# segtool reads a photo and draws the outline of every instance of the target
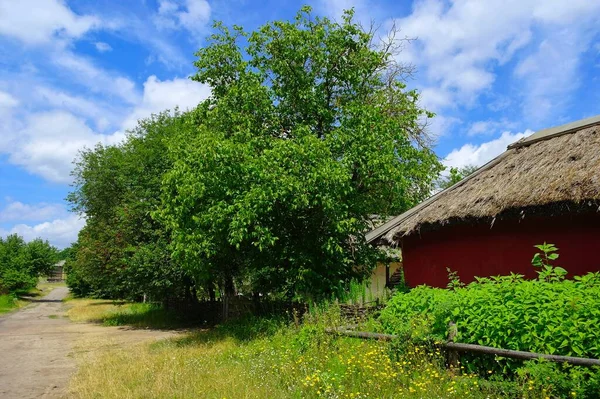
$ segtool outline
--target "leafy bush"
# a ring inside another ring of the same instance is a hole
[[[456,341],[493,347],[541,353],[596,358],[600,358],[600,330],[597,325],[600,318],[600,273],[590,273],[565,281],[566,270],[549,264],[559,257],[553,244],[544,244],[536,247],[543,253],[535,256],[532,262],[539,270],[537,280],[525,280],[522,275],[501,276],[488,278],[480,278],[465,287],[453,284],[451,290],[420,286],[407,293],[395,295],[389,302],[379,317],[384,330],[414,341],[441,341],[446,339],[449,321],[455,322],[458,330]],[[462,360],[467,370],[484,374],[492,370],[500,370],[511,375],[523,366],[523,362],[486,356],[464,355]],[[562,392],[571,389],[588,392],[592,380],[600,375],[588,370],[593,377],[575,373],[572,368],[573,378],[565,378],[566,385],[555,388]],[[549,366],[540,366],[526,369],[539,372],[540,368]],[[547,374],[551,376],[554,369],[549,369]]]

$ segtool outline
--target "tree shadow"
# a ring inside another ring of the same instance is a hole
[[[198,345],[205,345],[231,339],[238,343],[248,342],[255,339],[262,338],[267,338],[273,336],[284,326],[289,325],[290,321],[289,315],[266,315],[264,316],[248,316],[234,320],[215,325],[207,325],[204,329],[193,331],[189,335],[170,339],[170,343],[178,347],[182,347]]]

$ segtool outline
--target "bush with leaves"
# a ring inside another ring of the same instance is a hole
[[[565,280],[566,270],[549,264],[558,258],[557,248],[550,244],[536,246],[541,252],[532,259],[533,265],[539,268],[537,280],[525,280],[522,275],[501,276],[486,278],[477,278],[475,282],[463,287],[453,286],[451,290],[420,286],[407,293],[394,296],[382,312],[380,320],[385,331],[418,341],[444,341],[447,337],[449,321],[455,322],[458,330],[456,341],[493,347],[541,353],[596,358],[600,358],[600,330],[597,325],[600,318],[600,273],[591,273]],[[499,360],[487,357],[466,355],[463,359],[468,370],[484,373],[491,369],[511,373],[521,367],[522,362],[509,360]]]

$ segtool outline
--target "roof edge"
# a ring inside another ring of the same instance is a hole
[[[410,216],[428,206],[436,200],[442,195],[456,188],[461,186],[484,171],[494,166],[506,156],[508,152],[508,150],[502,153],[485,164],[468,176],[449,187],[439,192],[393,219],[366,234],[365,237],[367,243],[372,243],[377,239],[386,234],[391,230],[396,227]]]
[[[524,147],[535,143],[541,141],[576,132],[585,128],[600,124],[600,115],[596,115],[596,116],[572,122],[562,125],[540,130],[533,134],[508,146],[508,149]]]

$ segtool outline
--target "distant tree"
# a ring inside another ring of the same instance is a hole
[[[304,7],[293,22],[279,21],[265,25],[250,33],[239,27],[227,28],[218,22],[207,46],[198,51],[197,72],[192,79],[212,86],[212,96],[191,113],[189,125],[169,145],[173,166],[164,177],[162,191],[163,205],[156,214],[169,228],[173,253],[199,279],[207,283],[216,282],[225,294],[232,294],[236,282],[256,292],[277,292],[311,298],[328,295],[344,286],[350,279],[364,276],[371,271],[373,250],[364,240],[371,214],[386,215],[402,212],[424,199],[441,168],[419,121],[432,115],[418,106],[418,92],[407,90],[402,78],[410,70],[396,61],[397,42],[393,37],[380,43],[373,32],[365,32],[353,19],[353,11],[346,11],[340,23],[311,15],[310,8]]]
[[[57,260],[57,249],[45,241],[38,239],[26,243],[23,238],[15,234],[0,239],[0,293],[12,292],[31,288],[35,286],[39,277],[48,274]]]
[[[439,190],[442,190],[450,187],[457,183],[474,172],[479,168],[474,165],[467,165],[460,168],[451,167],[448,176],[443,176],[439,178],[436,184]]]
[[[138,122],[138,126],[129,133],[124,143],[116,146],[98,146],[81,152],[74,168],[74,189],[67,197],[74,211],[86,216],[86,224],[79,235],[78,241],[68,261],[68,283],[77,295],[139,299],[145,295],[155,301],[165,301],[170,298],[195,297],[193,280],[179,265],[172,261],[168,243],[170,235],[163,224],[153,218],[152,214],[160,205],[161,182],[164,174],[172,165],[167,153],[166,144],[185,121],[181,115],[166,112]]]

